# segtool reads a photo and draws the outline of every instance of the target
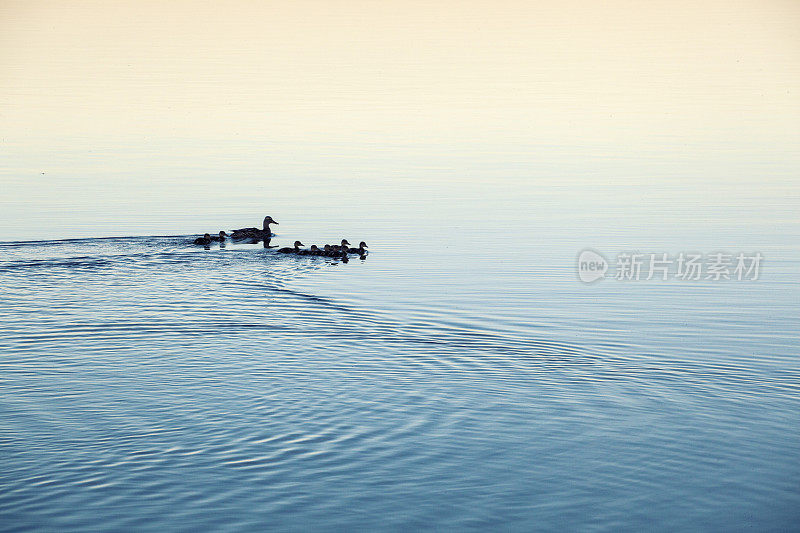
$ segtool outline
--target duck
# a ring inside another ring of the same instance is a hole
[[[347,252],[364,256],[368,251],[365,249],[368,248],[367,244],[363,241],[362,240],[359,244],[358,248],[349,248]]]
[[[331,247],[332,251],[337,252],[343,252],[347,253],[350,249],[348,247],[350,243],[345,239],[342,239],[341,244],[342,245],[332,245]]]
[[[271,237],[272,233],[269,227],[270,224],[280,224],[269,216],[265,216],[263,223],[263,229],[259,229],[254,227],[237,229],[232,231],[231,237],[235,240],[250,239],[267,239]]]
[[[203,237],[199,237],[194,240],[194,244],[208,246],[212,241],[210,234],[206,233],[205,233]]]
[[[343,252],[343,248],[350,250],[346,247],[350,244],[344,238],[341,245],[333,245],[327,244],[324,246],[324,250],[322,254],[327,257],[333,257],[335,258],[340,257],[348,252]]]
[[[218,236],[214,236],[210,237],[210,240],[216,242],[225,242],[227,235],[225,231],[220,231]]]
[[[298,255],[320,255],[320,251],[317,245],[311,245],[310,249],[308,250],[303,250],[297,251]]]
[[[300,247],[305,245],[298,240],[294,242],[294,247],[287,247],[281,248],[276,252],[285,254],[292,253],[300,253]]]

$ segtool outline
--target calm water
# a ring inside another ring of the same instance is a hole
[[[800,525],[800,119],[797,2],[534,2],[389,2],[359,1],[225,2],[68,2],[0,1],[0,530],[85,531],[789,531]],[[764,263],[759,281],[579,282],[574,261],[585,247],[605,253],[763,253]],[[198,234],[259,224],[266,214],[278,220],[276,245],[366,240],[372,252],[364,262],[280,256],[257,245],[198,248],[186,243]]]
[[[798,360],[797,259],[791,239],[761,229],[786,216],[791,200],[764,216],[737,207],[721,229],[709,222],[695,232],[679,220],[660,230],[633,209],[592,207],[588,223],[564,187],[553,186],[535,193],[509,179],[504,185],[480,186],[463,183],[429,193],[439,212],[403,201],[425,186],[408,182],[360,193],[383,201],[357,210],[276,208],[269,212],[282,223],[273,244],[329,242],[341,236],[370,243],[369,258],[340,265],[320,258],[283,257],[258,245],[215,246],[207,251],[187,244],[188,236],[97,238],[0,243],[1,440],[0,513],[3,528],[180,530],[190,526],[222,529],[431,529],[736,530],[788,530],[796,527],[800,505],[800,364]],[[764,252],[767,259],[759,282],[603,282],[589,286],[576,281],[575,254],[588,245],[613,255],[622,250]],[[73,216],[56,232],[82,232]],[[241,215],[222,229],[249,224]],[[217,231],[217,225],[197,223],[197,231]],[[559,219],[561,203],[574,207]]]

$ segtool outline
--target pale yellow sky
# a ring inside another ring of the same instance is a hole
[[[318,210],[358,200],[384,215],[401,216],[408,208],[454,218],[469,217],[462,198],[471,190],[475,209],[504,216],[549,213],[545,219],[566,221],[610,217],[615,228],[651,220],[658,226],[680,219],[723,223],[794,221],[800,184],[800,4],[797,0],[597,2],[444,1],[440,2],[303,0],[282,2],[0,1],[0,225],[4,234],[27,238],[61,236],[184,232],[241,218],[261,219],[265,208],[309,203]]]
[[[793,0],[621,2],[371,1],[216,2],[49,2],[1,0],[0,7],[0,133],[5,140],[79,136],[89,138],[230,138],[402,142],[485,142],[648,145],[675,138],[689,143],[758,144],[794,147],[800,140],[800,3]]]

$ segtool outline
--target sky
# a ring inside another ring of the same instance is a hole
[[[671,161],[690,158],[700,166],[717,159],[735,171],[748,161],[781,167],[741,177],[795,193],[793,176],[800,159],[800,3],[795,0],[607,2],[299,0],[290,2],[0,1],[0,148],[8,161],[1,177],[11,189],[16,217],[26,208],[53,202],[54,195],[75,194],[47,176],[92,180],[91,193],[136,195],[148,185],[170,194],[169,181],[182,185],[180,169],[222,169],[227,164],[244,169],[301,176],[315,163],[344,175],[390,177],[401,173],[425,179],[420,168],[441,168],[482,181],[491,172],[516,179],[543,174],[537,164],[568,167],[574,156],[628,158],[661,154]],[[653,174],[641,168],[611,173],[607,179],[636,179]],[[154,186],[154,161],[162,161],[163,181]],[[264,162],[258,147],[269,147],[274,157]],[[721,170],[702,179],[725,180]],[[106,179],[120,188],[99,184]]]
[[[159,137],[255,136],[263,138],[348,139],[459,141],[576,142],[659,142],[659,136],[680,135],[690,141],[772,142],[789,145],[800,141],[800,3],[793,1],[708,2],[406,2],[364,1],[228,2],[223,9],[217,2],[50,2],[0,1],[0,96],[3,110],[2,131],[4,139],[74,135],[123,138],[144,135]]]

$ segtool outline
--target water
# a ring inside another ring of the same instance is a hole
[[[431,191],[442,213],[402,208],[402,185],[393,194],[397,200],[321,221],[317,212],[271,212],[281,223],[274,243],[334,241],[339,235],[371,244],[369,258],[344,264],[320,258],[284,257],[257,245],[231,244],[206,250],[186,244],[192,236],[95,238],[0,243],[1,454],[0,507],[3,528],[180,530],[187,524],[205,529],[448,529],[739,530],[788,530],[797,526],[800,470],[797,256],[780,239],[758,249],[746,234],[732,235],[740,221],[731,220],[726,235],[744,251],[759,249],[769,258],[758,282],[603,282],[587,286],[576,280],[574,260],[581,247],[591,245],[611,254],[633,247],[673,252],[705,245],[704,236],[687,237],[686,229],[649,233],[639,225],[577,233],[572,226],[555,228],[553,204],[541,213],[497,208],[531,204],[527,186],[508,181],[504,188],[461,183],[447,194]],[[575,196],[554,187],[540,193],[572,204]],[[596,207],[595,220],[613,216]],[[206,223],[198,231],[218,230]]]
[[[356,531],[789,531],[800,524],[800,247],[798,2],[433,2],[227,2],[224,9],[196,2],[40,2],[0,2],[0,531]],[[618,252],[764,254],[759,281],[579,282],[574,260],[587,247],[613,258]],[[372,252],[363,263],[279,256],[257,245],[198,248],[186,243],[198,234],[259,224],[266,214],[278,219],[276,245],[366,240]]]

